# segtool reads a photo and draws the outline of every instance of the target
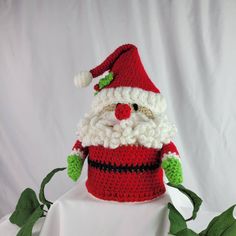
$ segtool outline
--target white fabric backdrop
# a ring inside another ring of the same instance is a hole
[[[124,43],[133,43],[137,45],[144,65],[149,75],[167,99],[169,117],[176,122],[179,131],[176,140],[182,159],[185,177],[184,185],[196,191],[204,200],[206,209],[214,211],[221,211],[236,202],[235,174],[236,108],[234,104],[236,84],[236,1],[165,1],[81,1],[52,0],[48,1],[20,1],[0,0],[0,140],[0,216],[12,211],[21,192],[25,187],[30,187],[38,191],[41,180],[52,168],[65,166],[67,156],[75,139],[76,124],[88,109],[93,97],[92,87],[78,91],[73,85],[72,79],[75,72],[92,68],[99,63],[118,46]],[[54,199],[71,188],[73,184],[64,174],[59,174],[47,190],[47,197]],[[184,205],[183,198],[177,202]]]

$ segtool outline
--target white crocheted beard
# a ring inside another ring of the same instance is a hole
[[[154,119],[150,119],[144,114],[140,112],[132,112],[130,118],[121,121],[117,120],[115,116],[114,111],[108,111],[97,114],[91,112],[85,115],[85,116],[81,121],[78,126],[78,138],[82,143],[84,147],[93,145],[94,146],[100,145],[105,147],[114,149],[122,145],[140,145],[144,146],[148,148],[156,148],[160,149],[165,144],[169,143],[173,137],[176,133],[176,129],[175,125],[170,122],[167,117],[164,113],[156,115]]]

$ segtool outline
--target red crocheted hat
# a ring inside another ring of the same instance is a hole
[[[164,97],[160,93],[159,89],[152,82],[146,72],[140,59],[137,47],[131,44],[126,44],[119,47],[111,54],[99,65],[88,72],[84,71],[79,73],[74,79],[75,85],[78,87],[86,87],[91,83],[92,79],[97,77],[108,71],[109,73],[106,77],[100,80],[99,84],[95,85],[95,90],[97,90],[97,94],[95,97],[92,107],[97,111],[102,109],[103,107],[112,103],[136,103],[151,109],[155,113],[163,112],[166,108],[166,103]]]

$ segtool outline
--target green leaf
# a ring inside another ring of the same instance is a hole
[[[235,205],[234,205],[228,209],[218,216],[217,216],[211,221],[206,229],[200,233],[200,236],[235,236],[236,234],[236,228],[235,223],[236,225],[236,220],[233,216],[233,212],[235,207]]]
[[[184,218],[183,217],[176,208],[175,208],[173,204],[169,203],[168,204],[169,214],[170,228],[170,232],[168,233],[175,235],[179,232],[187,228],[187,225]]]
[[[43,179],[43,180],[41,184],[39,196],[40,201],[47,206],[48,210],[49,209],[51,204],[53,203],[49,201],[45,198],[45,195],[44,190],[46,185],[51,179],[54,175],[56,173],[60,171],[62,171],[66,169],[67,168],[57,168],[53,170]]]
[[[38,208],[40,204],[37,198],[35,193],[32,189],[28,188],[22,192],[20,197],[16,206],[16,208],[12,215],[11,215],[9,219],[11,223],[18,225],[19,227],[23,226],[30,217],[33,212]]]
[[[31,236],[32,234],[32,230],[35,223],[43,214],[43,209],[41,207],[43,206],[39,206],[28,219],[27,221],[20,230],[17,234],[17,236]]]
[[[190,229],[187,228],[177,233],[176,236],[198,236],[200,235]]]
[[[174,185],[170,183],[166,184],[177,189],[188,197],[193,205],[193,207],[192,216],[188,219],[185,221],[194,220],[197,216],[197,212],[198,212],[200,207],[202,203],[202,199],[200,197],[190,190],[185,188],[184,186],[180,185]]]
[[[105,87],[110,84],[113,79],[113,73],[111,72],[103,78],[101,79],[100,80],[98,84],[99,84],[99,88],[100,90],[104,88]]]
[[[207,229],[206,231],[206,229],[204,230],[198,234],[201,236],[206,236]]]
[[[232,225],[223,232],[222,236],[235,236],[236,234],[236,223],[235,221]]]

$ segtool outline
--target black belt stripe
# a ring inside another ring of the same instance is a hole
[[[120,173],[125,172],[123,173],[132,172],[140,172],[153,171],[159,168],[160,166],[160,161],[158,160],[154,163],[138,165],[119,165],[117,166],[116,164],[112,165],[111,163],[107,164],[100,161],[98,161],[92,160],[88,158],[88,162],[89,166],[93,167],[102,171],[114,172],[118,172]]]

